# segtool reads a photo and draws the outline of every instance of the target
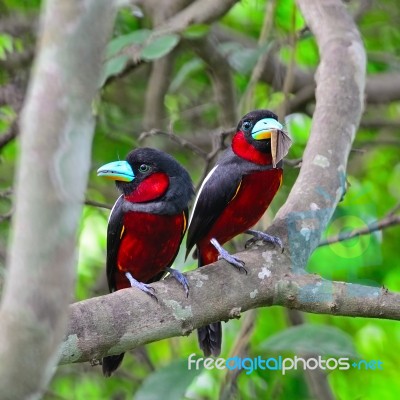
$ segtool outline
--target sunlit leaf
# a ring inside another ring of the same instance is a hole
[[[128,55],[121,54],[119,56],[112,58],[105,63],[103,67],[103,70],[100,87],[104,85],[105,81],[110,77],[118,74],[123,71],[129,59]]]
[[[132,33],[125,35],[118,36],[109,43],[106,50],[106,58],[110,58],[118,53],[123,49],[128,46],[136,44],[143,44],[147,40],[151,33],[151,31],[146,29],[138,30]]]
[[[0,59],[5,60],[7,56],[7,53],[11,53],[13,50],[13,37],[7,34],[0,34]]]
[[[195,39],[203,37],[209,32],[210,28],[210,26],[205,24],[196,24],[188,27],[182,34],[184,38],[191,39]]]
[[[146,44],[140,52],[140,55],[144,60],[149,61],[157,59],[162,57],[169,53],[179,42],[179,36],[176,34],[169,34],[154,39],[149,42],[151,43]]]

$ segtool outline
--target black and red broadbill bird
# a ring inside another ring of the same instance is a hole
[[[135,287],[156,298],[154,288],[147,284],[160,280],[168,272],[183,286],[187,295],[189,289],[187,279],[178,271],[170,268],[177,255],[180,245],[187,228],[188,203],[194,193],[191,178],[185,169],[171,156],[161,151],[149,148],[139,148],[129,153],[125,161],[111,162],[98,169],[97,174],[116,181],[116,186],[122,193],[114,205],[109,218],[107,234],[107,253],[106,272],[110,292],[130,287]],[[105,376],[110,376],[121,364],[124,354],[103,357],[102,368]]]
[[[225,151],[215,166],[204,179],[196,198],[188,229],[187,246],[187,254],[195,245],[199,266],[207,265],[216,261],[221,257],[239,269],[245,271],[243,261],[236,258],[223,249],[222,245],[237,235],[244,232],[248,233],[259,239],[271,242],[282,247],[280,239],[270,235],[250,229],[263,215],[280,187],[282,183],[282,159],[287,153],[291,143],[290,139],[285,133],[275,114],[267,110],[256,110],[247,114],[240,120],[230,148]],[[199,345],[206,356],[220,354],[222,337],[221,323],[217,322],[198,329],[198,335]]]

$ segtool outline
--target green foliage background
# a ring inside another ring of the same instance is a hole
[[[200,355],[195,335],[188,337],[169,339],[134,350],[127,355],[121,369],[110,379],[103,379],[100,366],[80,365],[65,365],[58,368],[44,399],[178,399],[253,398],[306,399],[311,398],[303,371],[290,371],[284,376],[278,371],[255,371],[251,374],[241,373],[234,377],[225,370],[188,370],[186,360],[192,352]],[[383,362],[383,370],[336,370],[328,373],[328,380],[336,399],[392,399],[400,397],[400,381],[398,377],[400,326],[396,321],[316,315],[306,315],[307,324],[302,331],[291,328],[285,308],[272,307],[258,310],[224,325],[223,358],[233,356],[246,327],[250,326],[251,332],[246,350],[248,357],[269,357],[301,355],[310,352],[336,358],[346,354],[353,360],[379,360]],[[143,63],[130,73],[119,75],[126,67],[129,59],[120,52],[127,44],[142,43],[152,26],[147,18],[136,18],[129,8],[119,11],[113,39],[108,47],[101,93],[94,106],[97,118],[87,199],[111,205],[118,195],[114,185],[97,178],[95,171],[102,164],[125,156],[132,148],[145,145],[161,148],[171,153],[190,171],[196,185],[199,181],[205,162],[164,137],[154,137],[141,141],[143,106],[151,62],[172,50],[180,39],[173,35],[164,37],[142,49]],[[348,167],[348,191],[335,213],[325,236],[363,227],[383,217],[400,202],[400,167],[398,127],[376,126],[372,128],[364,125],[359,130]],[[310,260],[307,270],[329,279],[360,283],[400,291],[399,226],[389,229],[317,249]],[[187,43],[177,51],[169,89],[165,99],[166,114],[165,124],[172,127],[177,136],[198,142],[208,152],[211,148],[211,137],[207,135],[219,126],[211,81],[205,65]],[[400,47],[399,8],[396,0],[374,3],[358,22],[368,55],[368,73],[400,72]],[[107,293],[104,270],[107,219],[109,211],[97,207],[85,206],[81,217],[76,288],[76,301]],[[257,40],[264,18],[265,4],[258,0],[247,0],[237,4],[217,23],[235,33]],[[233,41],[220,46],[234,68],[234,81],[238,99],[243,95],[256,60],[266,49],[249,50]],[[19,149],[18,139],[1,148],[0,163],[0,215],[7,216],[11,211],[13,177]],[[305,25],[292,1],[277,0],[271,42],[286,39]],[[314,70],[318,64],[318,49],[310,33],[302,37],[294,48],[284,44],[280,46],[280,59],[287,64],[293,56],[297,67]],[[290,159],[301,158],[311,126],[310,116],[300,111],[287,117],[286,126],[294,142],[289,154]],[[14,36],[0,31],[0,59],[5,61],[32,48],[35,35]],[[5,0],[0,6],[1,18],[20,14],[36,20],[39,13],[40,1]],[[277,107],[284,95],[261,82],[256,85],[251,108]],[[399,121],[400,107],[399,101],[367,107],[364,118]],[[283,187],[274,201],[264,221],[269,221],[284,202],[299,170],[287,165]],[[4,217],[0,225],[0,288],[5,274],[4,268],[6,247],[9,234],[9,217]],[[8,132],[17,112],[10,104],[2,104],[0,108],[0,137]],[[6,85],[27,74],[27,65],[13,69],[0,67],[0,84]],[[185,31],[186,38],[202,37],[210,31],[208,26],[195,26]],[[179,254],[174,266],[184,271],[195,268],[195,262]],[[360,2],[349,3],[350,12]],[[239,237],[234,244],[241,247],[243,241]]]

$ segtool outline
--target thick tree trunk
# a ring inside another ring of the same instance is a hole
[[[103,50],[111,31],[115,10],[113,1],[97,0],[63,2],[48,0],[43,8],[42,27],[36,62],[21,122],[21,154],[17,176],[16,195],[16,204],[6,282],[0,312],[0,396],[1,400],[14,399],[39,398],[50,379],[57,363],[57,350],[65,330],[68,313],[68,304],[72,297],[76,260],[76,230],[83,202],[90,162],[90,154],[94,123],[91,106],[99,82]]]

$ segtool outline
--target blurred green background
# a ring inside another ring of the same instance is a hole
[[[163,149],[172,154],[187,168],[197,186],[207,165],[205,160],[164,135],[152,135],[140,140],[140,134],[153,128],[169,131],[201,148],[206,154],[215,150],[221,128],[221,111],[215,104],[212,70],[194,49],[197,41],[213,33],[217,48],[230,65],[238,116],[251,109],[269,107],[286,115],[285,125],[294,142],[286,163],[284,184],[259,226],[264,229],[284,202],[299,171],[299,162],[308,139],[315,102],[313,96],[296,107],[282,106],[285,98],[293,98],[294,94],[275,86],[269,79],[257,79],[248,97],[249,82],[257,60],[271,50],[281,64],[311,75],[318,64],[318,47],[292,0],[263,1],[247,0],[237,4],[211,28],[206,25],[190,27],[184,34],[185,39],[177,46],[173,36],[162,40],[158,47],[148,50],[146,61],[133,65],[120,50],[146,36],[154,21],[139,5],[123,8],[119,12],[105,63],[102,89],[93,106],[97,121],[92,154],[92,165],[86,197],[88,201],[112,205],[118,194],[113,184],[96,177],[96,169],[103,164],[125,156],[132,148],[145,145]],[[164,340],[129,352],[117,373],[110,379],[103,378],[100,367],[87,364],[61,365],[55,373],[45,399],[243,399],[265,398],[280,399],[312,399],[310,383],[303,371],[289,371],[284,376],[278,371],[231,372],[227,370],[187,370],[187,357],[194,352],[200,356],[195,333],[187,337]],[[333,397],[340,399],[392,399],[400,397],[400,383],[397,366],[400,350],[400,324],[395,321],[315,315],[304,315],[307,325],[294,329],[286,309],[271,307],[248,312],[240,319],[224,324],[223,358],[238,354],[250,357],[287,357],[309,353],[335,357],[347,356],[354,360],[381,360],[384,370],[330,370],[327,377]],[[400,92],[396,98],[368,101],[349,161],[347,194],[337,209],[325,237],[362,228],[398,209],[400,201]],[[0,291],[5,275],[5,263],[13,198],[13,179],[19,148],[18,137],[4,143],[3,139],[13,131],[25,90],[33,57],[41,1],[3,0],[0,4],[0,193]],[[321,247],[314,252],[308,264],[308,271],[332,280],[360,283],[400,291],[399,225],[382,231]],[[400,81],[400,10],[397,0],[380,1],[346,1],[359,27],[367,52],[369,77],[391,74]],[[105,250],[108,209],[85,204],[80,223],[75,300],[80,300],[107,293],[105,274]],[[146,92],[154,63],[171,50],[172,59],[162,103],[164,115],[155,122],[144,122]],[[196,264],[190,257],[185,262],[182,251],[175,262],[175,267],[184,271],[195,268]],[[271,18],[267,34],[258,48],[257,44],[269,14]],[[234,242],[235,249],[241,249],[245,238],[238,237]],[[231,121],[232,128],[238,121]]]

